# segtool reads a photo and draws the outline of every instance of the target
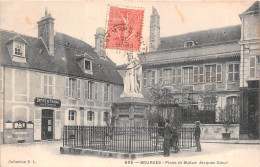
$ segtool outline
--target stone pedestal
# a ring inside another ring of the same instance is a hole
[[[114,108],[112,112],[112,116],[116,118],[115,119],[114,125],[116,126],[143,127],[148,127],[147,111],[149,110],[151,104],[143,98],[135,97],[121,97],[118,101],[114,102],[113,101]]]

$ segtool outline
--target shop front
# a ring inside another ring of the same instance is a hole
[[[35,100],[34,119],[34,139],[35,141],[40,140],[57,140],[61,139],[61,124],[60,113],[61,101],[57,99],[52,99],[36,97]]]

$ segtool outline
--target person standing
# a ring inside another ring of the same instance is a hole
[[[175,151],[175,153],[179,152],[180,150],[177,145],[178,141],[178,132],[176,127],[174,126],[173,126],[172,141],[172,145]]]
[[[195,123],[196,126],[194,134],[195,138],[196,144],[197,149],[196,152],[201,152],[200,137],[201,130],[200,129],[200,123],[201,122],[197,121]]]
[[[164,141],[163,145],[164,151],[164,156],[168,157],[169,155],[170,157],[170,142],[172,137],[173,129],[171,125],[169,123],[169,119],[166,119],[166,123],[164,129]]]

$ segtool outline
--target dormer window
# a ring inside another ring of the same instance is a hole
[[[15,37],[10,39],[6,44],[8,48],[9,53],[12,59],[12,61],[26,63],[26,57],[25,48],[28,43],[19,35],[15,36]]]
[[[88,59],[85,58],[84,61],[84,69],[85,73],[93,75],[91,74],[93,74],[92,69],[92,61]]]
[[[186,48],[189,47],[193,47],[195,44],[195,42],[193,41],[186,41],[184,44],[185,49]]]
[[[84,63],[85,70],[90,70],[91,72],[91,61],[87,60],[85,60],[85,65]]]
[[[16,56],[25,57],[25,53],[24,55],[25,49],[24,44],[21,44],[17,42],[14,42],[14,55]]]
[[[79,64],[83,71],[87,74],[93,75],[92,67],[92,63],[93,57],[92,57],[86,53],[82,54],[84,55],[77,55],[75,56],[77,61],[78,61]]]

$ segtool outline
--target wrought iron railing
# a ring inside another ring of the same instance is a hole
[[[77,148],[99,150],[117,152],[131,153],[150,152],[160,151],[163,150],[163,138],[161,135],[164,128],[152,127],[118,127],[96,126],[64,126],[63,133],[63,147]],[[194,130],[193,128],[183,128],[179,130],[179,143],[178,141],[179,148],[188,149],[195,146],[193,134]]]

